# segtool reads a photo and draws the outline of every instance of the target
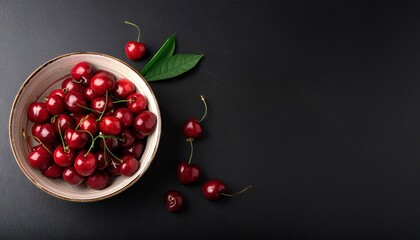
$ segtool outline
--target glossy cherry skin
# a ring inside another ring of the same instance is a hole
[[[130,94],[134,93],[136,89],[135,86],[130,80],[126,79],[120,79],[115,82],[115,86],[113,90],[113,95],[119,99],[126,99]]]
[[[106,71],[98,71],[92,78],[90,84],[91,89],[97,94],[100,95],[104,95],[108,90],[109,94],[113,89],[115,85],[115,76],[112,74]]]
[[[125,47],[125,52],[127,57],[131,60],[137,60],[142,58],[146,52],[146,45],[142,42],[132,41],[128,41]]]
[[[53,153],[53,157],[54,161],[58,166],[65,167],[72,165],[73,165],[75,157],[76,157],[76,152],[74,149],[70,148],[66,149],[66,152],[63,147],[63,146],[59,145],[61,146],[56,147]]]
[[[157,119],[156,115],[152,112],[148,111],[144,111],[140,113],[135,117],[133,124],[134,129],[140,134],[144,136],[150,135],[156,127]]]
[[[74,166],[77,172],[82,176],[88,176],[92,174],[95,170],[97,165],[97,160],[95,154],[91,153],[91,152],[86,154],[86,150],[81,150],[77,155],[74,162]]]
[[[104,141],[107,147],[110,151],[113,151],[118,149],[120,145],[120,141],[118,139],[109,137],[104,138],[106,139],[100,139],[99,142],[99,147],[100,149],[104,149]]]
[[[65,100],[66,107],[70,112],[75,113],[80,113],[84,112],[86,107],[87,107],[87,102],[82,93],[74,90],[70,90],[66,95]]]
[[[97,170],[105,170],[108,166],[110,163],[112,159],[111,160],[111,156],[107,151],[99,150],[98,151],[94,153],[96,157],[97,161]]]
[[[167,210],[171,212],[177,212],[181,210],[183,206],[184,203],[183,196],[179,191],[171,190],[173,191],[168,191],[164,196],[164,200]]]
[[[226,188],[225,183],[218,179],[212,179],[203,184],[202,189],[202,193],[204,197],[210,200],[218,200],[223,192],[225,192]]]
[[[84,177],[79,174],[78,173],[75,168],[74,166],[69,166],[65,168],[62,175],[64,180],[68,183],[72,185],[79,185],[84,181]]]
[[[194,139],[198,137],[202,134],[202,128],[200,123],[197,119],[193,118],[192,118],[185,122],[185,123],[183,127],[183,132],[185,136],[185,137],[189,138]]]
[[[119,176],[121,176],[121,173],[117,165],[116,164],[116,168],[113,164],[109,164],[106,169],[106,170],[109,174],[109,175],[114,177]]]
[[[122,150],[122,154],[125,155],[130,155],[137,159],[140,159],[144,151],[145,144],[142,142],[134,142],[133,145],[128,148]]]
[[[117,109],[114,112],[114,116],[120,120],[122,127],[126,128],[131,126],[133,122],[134,118],[133,114],[128,108],[122,107]]]
[[[49,96],[46,102],[47,110],[53,115],[58,115],[64,113],[66,109],[65,101],[64,98],[58,95],[51,95],[53,96]]]
[[[76,149],[80,149],[84,147],[87,143],[89,135],[84,131],[76,130],[72,129],[68,129],[65,133],[64,138],[65,143],[71,148]]]
[[[49,166],[52,160],[52,156],[51,153],[42,146],[38,147],[34,150],[28,155],[28,160],[30,164],[33,168],[44,170],[45,169]]]
[[[64,100],[65,94],[62,89],[55,89],[53,90],[52,90],[48,96],[49,97],[56,95],[62,97]]]
[[[33,125],[32,130],[32,135],[37,138],[36,141],[40,141],[43,143],[53,143],[57,141],[57,137],[58,135],[55,128],[54,128],[53,124],[49,123],[37,123]]]
[[[33,102],[29,104],[27,112],[27,116],[30,121],[37,123],[41,123],[45,122],[50,119],[50,113],[47,108],[46,103],[40,102]]]
[[[122,164],[118,166],[120,171],[121,175],[126,176],[130,176],[134,175],[139,168],[140,165],[138,160],[133,157],[129,155],[125,155],[127,156],[123,156],[122,159],[123,160]]]
[[[63,168],[54,163],[52,164],[44,170],[42,172],[43,175],[50,178],[56,178],[61,177],[63,172]]]
[[[123,139],[120,144],[120,147],[124,149],[128,148],[132,146],[135,140],[135,136],[131,130],[129,129],[124,129],[119,137]]]
[[[120,134],[122,130],[122,127],[120,122],[119,119],[114,116],[104,116],[99,122],[99,128],[102,133],[106,135],[115,135],[113,136]]]
[[[178,166],[176,171],[178,180],[183,184],[187,185],[196,182],[200,175],[200,168],[198,165],[194,164],[189,164],[185,162],[181,162]]]
[[[128,100],[127,104],[127,108],[134,114],[140,113],[140,112],[144,111],[147,107],[147,100],[144,95],[143,95],[139,93],[133,93],[129,95],[128,95],[126,100]]]
[[[83,93],[85,86],[81,83],[75,82],[77,81],[70,77],[69,77],[65,79],[64,79],[61,85],[62,88],[64,92],[75,91],[82,93]]]
[[[101,96],[103,97],[98,97],[93,99],[90,104],[90,107],[91,109],[97,111],[94,113],[98,115],[101,114],[104,110],[105,107],[105,112],[108,112],[112,110],[113,108],[113,102],[110,96],[107,100],[105,96]]]
[[[94,173],[87,177],[85,182],[88,187],[96,190],[100,190],[106,187],[107,187],[109,180],[109,174],[105,171],[95,171]]]
[[[69,129],[74,129],[75,127],[74,119],[68,115],[66,114],[61,114],[55,119],[54,126],[55,127],[57,134],[59,131],[59,127],[62,134],[63,134]]]
[[[93,135],[95,135],[97,134],[99,129],[98,126],[96,119],[93,114],[89,114],[87,115],[81,119],[79,126],[80,131],[81,130],[85,130],[89,132]]]
[[[87,62],[83,61],[78,63],[72,68],[71,72],[71,76],[74,80],[79,81],[80,81],[85,85],[89,85],[90,83],[91,78],[92,78],[94,73],[94,69],[93,65]]]
[[[100,95],[96,94],[92,89],[90,86],[88,86],[84,89],[83,94],[86,100],[90,102],[95,98],[100,97]]]

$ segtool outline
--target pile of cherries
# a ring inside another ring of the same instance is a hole
[[[94,69],[93,65],[87,62],[79,62],[72,69],[69,75],[63,77],[61,88],[50,91],[45,101],[30,102],[27,111],[27,118],[34,123],[30,133],[38,145],[34,146],[27,158],[32,167],[40,170],[44,176],[51,178],[61,178],[66,182],[72,185],[79,185],[84,182],[90,188],[100,190],[110,185],[113,177],[122,176],[132,176],[138,169],[140,165],[139,160],[143,153],[147,138],[155,129],[157,119],[155,114],[147,109],[147,100],[143,94],[137,92],[134,84],[129,79],[118,79],[111,73],[107,71]]]
[[[176,175],[179,182],[185,185],[190,185],[196,182],[199,178],[201,170],[197,164],[191,164],[193,153],[193,141],[202,135],[203,129],[201,123],[205,118],[207,114],[207,104],[204,97],[201,95],[200,97],[204,105],[205,110],[201,119],[191,118],[184,123],[183,129],[183,133],[190,146],[190,154],[188,162],[181,162],[176,169]],[[252,186],[250,185],[238,192],[231,194],[226,192],[226,186],[224,182],[218,179],[211,179],[204,183],[201,188],[203,196],[209,200],[218,200],[222,196],[233,197],[246,191]],[[176,212],[182,209],[184,202],[184,198],[182,193],[176,190],[172,190],[165,193],[164,200],[167,210],[171,212]]]

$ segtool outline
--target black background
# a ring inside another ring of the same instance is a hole
[[[0,239],[92,238],[181,239],[256,239],[410,239],[419,238],[420,194],[420,25],[420,1],[163,1],[0,1],[0,136],[1,140],[0,175]],[[120,58],[140,70],[171,34],[177,35],[176,53],[201,53],[206,55],[195,69],[175,79],[150,84],[160,104],[163,123],[163,131],[157,156],[146,174],[131,188],[112,198],[92,203],[67,202],[50,196],[33,185],[20,170],[13,157],[8,140],[8,119],[13,98],[28,75],[46,61],[62,54],[80,51],[101,52]],[[195,142],[194,162],[202,167],[203,175],[198,184],[186,187],[177,182],[174,171],[178,163],[188,158],[189,148],[181,132],[183,122],[190,117],[200,117],[203,109],[199,94],[206,96],[210,112],[204,123],[206,134]],[[227,185],[229,191],[235,192],[250,184],[252,188],[242,195],[212,203],[201,196],[200,184],[211,178],[221,178]],[[144,60],[133,62],[124,56],[125,42],[136,39],[136,30],[123,21],[129,20],[139,25],[149,53]],[[163,194],[170,189],[180,190],[184,195],[188,205],[182,213],[174,214],[167,211],[163,203]]]

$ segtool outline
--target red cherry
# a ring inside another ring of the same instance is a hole
[[[144,111],[147,107],[147,100],[144,95],[143,95],[139,93],[133,93],[127,96],[127,108],[134,114],[140,113],[140,112]]]
[[[63,168],[54,163],[52,164],[44,170],[42,172],[43,175],[50,178],[54,178],[61,177],[63,172]]]
[[[87,103],[82,93],[74,90],[71,90],[66,94],[65,101],[66,106],[69,111],[73,113],[80,113],[84,112],[87,107]]]
[[[132,113],[128,108],[122,107],[117,109],[116,109],[114,113],[114,116],[120,120],[121,124],[124,128],[130,127],[132,125],[134,118]]]
[[[167,210],[171,212],[177,212],[181,210],[183,206],[184,202],[183,199],[183,195],[178,191],[173,190],[171,191],[167,191],[169,192],[165,193],[164,200]]]
[[[103,112],[105,107],[105,112],[108,112],[112,110],[113,108],[113,103],[112,98],[111,100],[109,96],[107,100],[105,96],[101,96],[93,99],[90,104],[90,108],[95,111],[96,114],[99,114]]]
[[[29,104],[27,112],[27,117],[33,122],[37,123],[41,123],[45,122],[50,119],[50,113],[47,108],[46,103],[40,102],[33,102]]]
[[[108,185],[109,177],[108,173],[105,171],[95,171],[94,173],[86,178],[86,185],[90,188],[97,190],[100,190],[104,188]]]
[[[121,133],[122,129],[119,119],[114,116],[104,116],[99,122],[99,128],[102,133],[108,135],[117,135]]]
[[[71,77],[78,82],[81,81],[81,83],[85,85],[89,85],[90,84],[90,80],[92,77],[94,73],[94,68],[91,63],[86,62],[82,61],[84,62],[80,62],[73,67],[71,71]]]
[[[97,165],[97,160],[95,154],[89,152],[88,154],[86,150],[81,150],[77,155],[74,162],[74,166],[77,172],[78,173],[82,176],[88,176],[92,174],[95,170]]]
[[[100,170],[105,170],[108,166],[110,163],[112,159],[111,160],[111,156],[108,152],[101,150],[100,150],[95,153],[94,153],[96,157],[97,161],[97,169]]]
[[[122,164],[118,166],[121,173],[121,175],[127,176],[131,176],[134,175],[139,168],[140,165],[138,160],[133,157],[129,155],[125,155],[127,156],[123,156],[122,160],[123,160]]]
[[[156,115],[152,112],[148,111],[143,111],[136,116],[133,123],[134,128],[137,132],[138,133],[144,136],[150,135],[156,127],[157,119]]]
[[[135,86],[130,80],[126,79],[120,79],[115,82],[115,86],[113,91],[113,95],[119,99],[126,99],[130,94],[134,93],[136,89]]]
[[[112,151],[118,149],[120,145],[120,141],[116,138],[111,137],[108,137],[101,139],[99,143],[99,147],[100,149],[104,149],[104,141],[108,149]]]
[[[101,70],[103,71],[98,71],[92,78],[90,84],[91,89],[97,94],[100,95],[105,95],[106,91],[110,92],[113,90],[115,83],[115,76],[109,72],[105,71]]]
[[[65,98],[65,94],[62,89],[56,89],[52,90],[48,96],[49,97],[56,95],[62,97],[63,99]]]
[[[85,87],[84,86],[82,83],[78,83],[77,81],[70,77],[69,77],[65,79],[64,79],[61,86],[64,92],[75,91],[82,93],[83,93]]]
[[[65,132],[65,136],[64,139],[66,144],[71,148],[76,149],[80,149],[84,147],[87,143],[88,139],[88,133],[84,131],[71,129],[69,129]]]
[[[183,127],[183,132],[185,136],[186,137],[190,139],[194,139],[198,137],[202,134],[202,127],[200,123],[206,116],[207,114],[207,104],[203,95],[200,96],[200,97],[203,102],[205,109],[204,113],[201,119],[200,120],[194,119],[196,118],[191,118],[187,121],[185,123]]]
[[[121,142],[120,147],[124,149],[129,147],[132,146],[135,140],[135,136],[130,129],[124,129],[121,134],[120,136],[122,139],[122,144]]]
[[[71,148],[66,148],[68,149],[64,150],[63,146],[59,145],[61,146],[56,147],[54,151],[53,156],[54,161],[58,166],[65,167],[72,165],[76,156],[76,154],[75,150]]]
[[[125,49],[126,56],[130,59],[133,60],[137,60],[141,58],[142,58],[146,51],[146,47],[144,43],[140,42],[140,30],[138,26],[137,25],[127,21],[124,22],[127,24],[129,24],[137,28],[138,32],[138,36],[137,41],[131,41],[127,42]]]
[[[68,129],[74,129],[75,127],[74,119],[68,115],[66,114],[62,114],[56,118],[55,121],[54,126],[56,130],[56,132],[59,132],[59,125],[61,133],[65,133]]]
[[[218,179],[212,179],[203,184],[202,189],[202,193],[204,197],[210,200],[218,200],[221,196],[221,195],[229,197],[235,196],[240,194],[246,191],[250,188],[251,188],[251,184],[247,187],[236,193],[232,194],[225,193],[226,189],[225,183]]]
[[[86,99],[91,102],[93,99],[99,97],[100,95],[95,93],[90,86],[88,86],[84,89],[83,94],[85,98]]]
[[[81,119],[82,120],[78,123],[79,125],[80,130],[84,130],[89,132],[93,135],[95,135],[98,131],[98,125],[96,119],[93,114],[89,114],[87,115]]]
[[[74,166],[69,166],[65,168],[63,172],[63,179],[67,182],[72,185],[79,185],[84,181],[84,177],[77,173],[77,172]]]
[[[190,154],[188,162],[182,162],[178,165],[176,173],[177,173],[177,177],[180,182],[185,185],[194,183],[199,178],[200,174],[200,168],[199,166],[195,164],[191,164],[191,162],[193,154],[193,140],[188,138],[188,142],[190,143]]]
[[[120,176],[121,174],[121,173],[118,167],[113,165],[114,164],[109,164],[107,168],[106,169],[110,176],[117,177],[115,176]]]
[[[143,142],[134,142],[133,145],[128,148],[122,150],[122,154],[125,155],[130,155],[137,159],[140,159],[141,155],[142,156],[144,149],[145,146]]]
[[[39,146],[41,147],[38,147],[34,150],[28,155],[28,160],[31,166],[34,168],[43,170],[47,168],[50,164],[52,160],[52,155],[49,149],[47,149],[43,146]]]
[[[66,109],[64,98],[58,95],[51,95],[53,96],[49,96],[46,103],[47,110],[53,115],[58,115],[64,113],[64,112]]]
[[[53,143],[57,141],[57,137],[58,135],[55,128],[54,127],[51,123],[36,123],[38,124],[34,124],[32,128],[32,135],[37,139],[35,140],[40,141],[43,143]]]

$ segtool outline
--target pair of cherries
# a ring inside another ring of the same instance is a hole
[[[201,168],[196,164],[192,164],[191,162],[193,154],[193,141],[202,135],[203,129],[201,123],[205,118],[207,114],[207,104],[204,97],[201,95],[200,97],[204,105],[205,110],[201,119],[191,118],[184,123],[183,129],[183,133],[190,145],[190,154],[188,162],[182,162],[177,166],[176,174],[178,181],[185,185],[189,185],[194,183],[199,179]],[[226,193],[226,186],[224,182],[219,179],[211,179],[204,183],[201,188],[203,196],[209,200],[218,200],[222,196],[232,197],[242,193],[249,189],[251,185],[238,192],[233,194]],[[178,190],[171,190],[166,193],[164,197],[165,203],[168,211],[172,212],[176,212],[182,209],[184,201],[183,196]]]

